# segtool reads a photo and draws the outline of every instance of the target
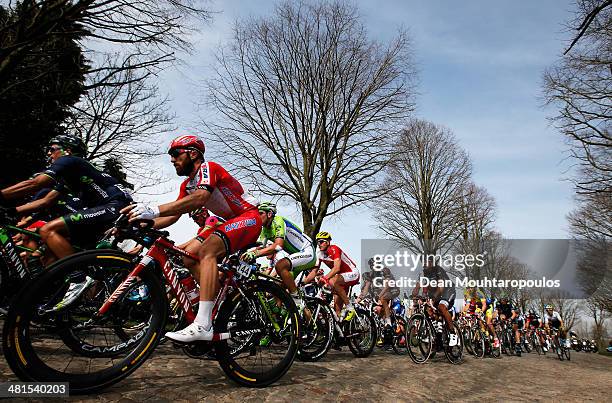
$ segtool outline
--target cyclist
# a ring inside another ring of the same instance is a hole
[[[563,338],[564,347],[570,348],[571,346],[570,342],[566,336],[566,331],[564,328],[564,324],[559,312],[555,311],[553,305],[549,304],[545,304],[544,323],[544,327],[548,335],[550,336],[550,328],[551,326],[559,331],[559,334],[562,340]]]
[[[347,296],[348,288],[359,283],[360,274],[354,261],[339,247],[331,244],[332,237],[328,232],[322,231],[316,235],[316,241],[319,249],[315,266],[318,269],[322,262],[332,270],[321,278],[322,282],[332,287],[335,293],[334,299],[335,309],[341,319],[351,320],[355,314],[354,307]],[[305,283],[310,282],[317,274],[318,270],[313,270],[306,279]]]
[[[516,355],[520,357],[521,356],[520,335],[518,324],[519,315],[517,310],[513,306],[506,295],[502,294],[499,302],[496,307],[499,314],[500,320],[509,320],[512,325],[515,337],[515,347]]]
[[[371,270],[363,275],[364,284],[360,294],[356,301],[358,303],[369,293],[372,297],[382,307],[378,313],[384,320],[385,326],[389,327],[392,325],[391,320],[390,302],[399,296],[401,290],[395,284],[395,279],[389,268],[383,266],[382,270],[374,270],[374,259],[370,258],[368,263]]]
[[[67,192],[64,192],[64,185],[58,184],[52,188],[45,188],[39,191],[31,198],[30,202],[23,205],[23,211],[36,211],[30,215],[25,215],[16,226],[23,227],[30,231],[36,232],[48,222],[58,217],[76,213],[83,208],[83,204],[79,198]],[[40,260],[44,257],[46,247],[44,243],[40,244],[26,234],[20,234],[19,237],[24,246],[35,251],[31,253],[22,252],[22,256],[28,256],[28,265],[34,264],[35,265],[44,266],[50,262]]]
[[[276,205],[270,202],[263,202],[258,207],[262,222],[262,230],[260,236],[260,240],[264,246],[255,249],[244,253],[242,259],[246,261],[253,261],[259,257],[275,255],[274,261],[272,266],[283,282],[298,307],[304,308],[304,303],[297,290],[295,279],[301,271],[312,269],[315,265],[316,259],[315,249],[312,240],[296,225],[286,218],[278,215]]]
[[[39,231],[42,239],[54,256],[49,259],[62,258],[75,252],[67,238],[86,242],[95,241],[117,218],[120,210],[132,201],[131,197],[115,178],[98,170],[82,157],[86,151],[86,147],[80,138],[70,135],[60,135],[50,139],[48,153],[51,164],[45,171],[32,178],[4,189],[0,191],[0,205],[6,205],[8,200],[16,200],[33,194],[41,189],[51,187],[58,193],[70,190],[82,200],[84,209],[76,213],[70,213],[52,220],[41,227]],[[35,201],[13,208],[13,213],[23,215],[31,213],[41,206]],[[55,198],[57,193],[50,192]]]
[[[536,312],[529,308],[526,318],[525,325],[525,329],[529,334],[533,331],[535,331],[542,326],[542,323],[539,316]],[[547,348],[541,335],[536,332],[536,335],[540,338],[540,343],[545,350]]]
[[[487,301],[487,308],[485,312],[485,317],[487,326],[489,330],[494,337],[493,348],[499,348],[499,341],[493,321],[498,319],[498,312],[496,306],[496,300],[491,298],[491,299],[487,298],[486,303]]]
[[[485,313],[487,309],[487,303],[485,294],[480,289],[476,288],[469,287],[464,290],[464,304],[463,313],[475,314],[477,309]]]
[[[166,337],[177,342],[188,343],[200,340],[212,341],[214,335],[211,316],[215,298],[219,286],[217,264],[218,260],[255,242],[261,231],[261,219],[257,209],[258,202],[246,192],[242,185],[219,164],[204,159],[205,147],[204,142],[196,136],[184,135],[176,138],[171,142],[168,153],[178,175],[188,177],[182,182],[177,200],[157,206],[141,203],[135,204],[125,208],[123,212],[129,212],[131,220],[144,219],[154,219],[155,228],[164,228],[177,222],[181,215],[203,207],[227,222],[215,228],[210,236],[202,232],[186,244],[185,249],[199,257],[198,265],[191,261],[184,262],[193,272],[200,285],[200,300],[197,315],[193,323],[180,331],[166,333]]]
[[[452,317],[449,311],[454,306],[455,290],[454,286],[443,286],[451,281],[446,272],[438,265],[434,264],[434,259],[430,257],[425,263],[421,277],[427,278],[430,282],[435,280],[437,287],[427,287],[427,296],[433,300],[434,307],[436,307],[446,322],[449,335],[449,340],[448,345],[452,347],[458,345],[459,341],[458,336],[454,331]],[[412,293],[413,298],[417,296],[421,287],[421,282],[417,282],[416,286]]]

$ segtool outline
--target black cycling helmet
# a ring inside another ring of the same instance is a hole
[[[54,137],[49,141],[49,145],[56,144],[61,146],[62,148],[71,150],[72,155],[85,156],[87,149],[85,144],[80,137],[73,135],[66,134],[62,134]]]

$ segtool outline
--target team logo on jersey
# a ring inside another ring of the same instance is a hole
[[[226,233],[227,232],[233,231],[233,230],[242,228],[256,225],[256,219],[252,218],[253,219],[248,219],[236,222],[235,222],[225,225],[224,229]]]

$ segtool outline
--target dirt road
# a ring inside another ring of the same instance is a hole
[[[610,386],[612,382],[612,358],[593,354],[573,353],[570,362],[560,362],[554,355],[538,356],[534,354],[496,359],[475,359],[468,356],[462,365],[451,365],[442,357],[424,365],[417,366],[407,357],[376,349],[373,355],[364,359],[357,359],[346,349],[342,352],[332,352],[319,363],[296,362],[288,373],[277,385],[263,389],[248,389],[237,386],[227,380],[215,361],[190,359],[170,346],[161,346],[152,359],[148,361],[129,378],[97,395],[83,396],[79,400],[95,402],[104,401],[181,401],[201,400],[212,401],[283,401],[290,402],[313,401],[349,401],[360,400],[388,402],[433,400],[438,401],[459,400],[479,401],[485,400],[606,401],[610,401]],[[0,363],[0,372],[4,380],[16,380],[2,359]]]

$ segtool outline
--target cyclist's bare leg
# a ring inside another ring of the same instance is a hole
[[[343,277],[340,275],[335,275],[333,279],[330,279],[330,283],[331,283],[335,292],[339,297],[341,302],[342,302],[341,307],[341,308],[345,305],[349,305],[349,300],[345,290],[344,287],[345,282]]]
[[[447,327],[449,331],[454,332],[454,329],[452,323],[452,317],[445,304],[439,303],[437,307],[437,308],[440,313],[444,318],[446,322]]]
[[[195,255],[199,255],[199,249],[201,248],[202,244],[198,239],[194,238],[183,244],[178,246],[180,248],[185,250],[190,253]],[[196,261],[190,258],[183,257],[183,263],[190,271],[195,278],[198,279],[200,278],[200,273],[199,266]]]
[[[497,337],[492,321],[492,317],[489,317],[487,314],[486,319],[486,324],[488,329],[494,337],[494,338],[498,338]]]
[[[291,269],[291,264],[288,258],[284,258],[277,262],[274,268],[279,275],[283,282],[283,283],[288,290],[290,294],[296,294],[297,290],[293,276],[290,271]]]
[[[68,229],[63,219],[61,218],[57,218],[42,226],[39,231],[42,240],[48,247],[51,253],[58,259],[68,256],[74,253],[74,249],[71,244],[66,238],[68,235]]]
[[[218,271],[217,264],[219,259],[225,256],[226,252],[224,243],[220,237],[215,234],[213,234],[204,241],[197,250],[200,261],[198,265],[200,276],[200,301],[214,301],[219,288],[218,279]]]
[[[515,340],[517,344],[520,344],[520,333],[518,327],[518,326],[515,322],[512,326],[515,334]]]

